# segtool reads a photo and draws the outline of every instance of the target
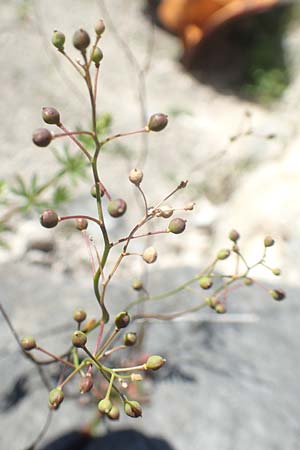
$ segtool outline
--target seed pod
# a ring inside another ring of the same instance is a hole
[[[225,305],[221,303],[220,303],[216,305],[214,309],[215,309],[215,311],[219,314],[223,314],[227,312]]]
[[[82,330],[84,332],[90,331],[91,330],[95,328],[96,320],[97,319],[93,318],[89,320],[83,325]]]
[[[72,336],[72,345],[78,348],[83,348],[85,345],[87,341],[87,337],[85,333],[81,331],[77,330],[79,331],[75,331]]]
[[[143,282],[140,280],[138,279],[134,279],[136,280],[133,280],[131,285],[134,290],[139,291],[143,289]]]
[[[73,318],[76,322],[80,323],[84,321],[86,319],[87,315],[84,309],[79,308],[74,311]]]
[[[143,177],[143,173],[140,169],[134,168],[136,169],[132,169],[129,174],[129,178],[130,182],[136,185],[137,186],[139,186],[142,181]]]
[[[129,325],[130,321],[130,317],[128,313],[126,312],[120,312],[115,318],[115,325],[117,329],[125,328]]]
[[[91,188],[90,192],[93,197],[95,198],[97,197],[96,192],[96,185],[94,184]],[[103,197],[104,193],[103,189],[100,188],[100,193],[101,197]]]
[[[111,409],[107,415],[108,418],[112,420],[118,420],[120,416],[120,411],[118,407],[114,405],[113,405]]]
[[[51,142],[53,137],[51,132],[47,129],[43,128],[40,128],[34,131],[32,139],[35,145],[36,145],[39,147],[47,147],[50,143]]]
[[[264,245],[265,247],[269,247],[273,246],[275,242],[273,238],[270,236],[266,236],[264,240]]]
[[[98,47],[96,47],[93,52],[92,59],[96,66],[99,66],[100,63],[103,58],[103,54],[102,50]]]
[[[153,247],[149,247],[145,249],[142,256],[145,262],[149,264],[150,264],[154,263],[157,259],[158,255],[156,249]]]
[[[97,36],[101,36],[104,33],[105,29],[105,25],[103,20],[101,19],[100,19],[95,23],[94,27],[95,33],[96,31]]]
[[[59,50],[63,50],[64,48],[65,39],[65,35],[61,32],[56,30],[53,32],[52,39],[52,44]]]
[[[281,274],[281,272],[280,268],[274,268],[273,267],[272,272],[275,276],[280,276]]]
[[[240,237],[240,235],[237,230],[233,229],[229,232],[229,235],[228,236],[231,241],[236,242],[237,242]]]
[[[105,399],[100,400],[98,404],[98,410],[103,414],[107,414],[111,411],[112,407],[113,406],[111,402],[108,398],[103,398]]]
[[[244,280],[244,285],[249,286],[251,286],[253,283],[253,279],[249,277],[246,277]]]
[[[83,394],[88,392],[92,389],[93,385],[92,375],[89,373],[87,373],[87,374],[81,377],[79,386],[80,388],[80,393]]]
[[[64,399],[64,394],[61,388],[57,387],[59,388],[55,388],[50,391],[48,399],[48,404],[50,409],[57,409]]]
[[[132,400],[134,401],[126,401],[124,405],[124,410],[126,414],[127,415],[131,417],[136,418],[142,416],[142,410],[141,406],[139,402]]]
[[[220,260],[224,260],[229,257],[230,253],[230,250],[228,249],[221,249],[217,254],[217,259]]]
[[[73,44],[76,49],[80,51],[85,51],[88,46],[89,46],[90,42],[90,38],[88,34],[85,30],[81,29],[80,29],[76,31],[73,36]]]
[[[213,283],[212,279],[211,278],[207,276],[204,276],[200,278],[199,283],[201,288],[204,289],[210,289],[212,287]]]
[[[50,124],[60,125],[60,115],[58,111],[53,107],[43,107],[42,110],[42,117],[45,123]]]
[[[162,130],[167,126],[168,122],[168,116],[164,114],[160,113],[156,113],[150,117],[147,127],[148,130],[158,132]]]
[[[47,228],[51,228],[55,227],[58,223],[59,222],[59,218],[56,212],[50,209],[44,210],[40,217],[40,222],[43,227]]]
[[[84,218],[78,218],[80,219],[76,219],[75,222],[76,229],[80,231],[86,230],[88,227],[88,221]]]
[[[269,290],[269,294],[271,295],[274,300],[279,301],[284,300],[286,296],[285,292],[281,289],[272,289],[274,290]]]
[[[174,211],[171,207],[167,205],[164,205],[160,207],[160,216],[164,218],[168,218],[172,216]]]
[[[168,226],[168,231],[174,233],[174,234],[178,234],[182,233],[185,229],[186,225],[186,220],[185,220],[181,218],[175,218],[171,220]]]
[[[31,336],[27,336],[21,339],[21,344],[22,348],[26,351],[29,351],[35,348],[36,348],[36,343],[35,339]]]
[[[124,345],[129,347],[135,345],[135,344],[137,340],[137,334],[134,332],[129,332],[125,334],[123,338]]]
[[[127,206],[126,202],[122,199],[115,199],[109,201],[107,209],[108,209],[108,212],[112,217],[117,218],[122,216],[126,212]]]
[[[148,358],[145,364],[146,369],[149,369],[154,371],[159,369],[165,364],[166,360],[160,356],[156,355],[153,355]]]

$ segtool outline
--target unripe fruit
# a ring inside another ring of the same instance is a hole
[[[114,405],[113,405],[111,409],[107,415],[108,418],[112,420],[118,420],[120,416],[120,411],[118,407]]]
[[[55,227],[58,223],[59,222],[59,218],[56,212],[50,209],[46,209],[41,215],[40,218],[40,222],[43,227],[47,228],[51,228]]]
[[[48,124],[52,124],[59,125],[60,123],[60,115],[58,111],[53,107],[43,107],[42,110],[42,115],[44,122],[46,122]]]
[[[48,400],[48,404],[51,410],[52,409],[57,409],[64,399],[64,394],[61,388],[55,388],[50,391]]]
[[[217,259],[220,260],[224,260],[229,257],[230,253],[230,250],[228,249],[221,249],[217,254]]]
[[[72,343],[75,347],[79,348],[83,348],[85,345],[87,341],[87,337],[85,333],[81,331],[77,330],[79,331],[75,331],[72,336]]]
[[[80,231],[86,230],[88,227],[88,221],[84,218],[78,218],[80,219],[76,219],[75,222],[76,229]]]
[[[99,66],[100,63],[103,58],[103,54],[102,50],[98,47],[96,47],[93,52],[92,59],[92,61],[97,65],[95,66]]]
[[[265,247],[269,247],[273,246],[275,242],[273,238],[270,236],[266,236],[264,240],[264,245]]]
[[[145,364],[146,369],[152,370],[154,371],[159,369],[165,364],[166,360],[160,356],[156,355],[153,355],[148,358]]]
[[[98,404],[98,410],[103,414],[108,414],[111,410],[113,405],[109,399],[103,398],[105,399],[100,400]]]
[[[139,291],[143,289],[143,282],[140,280],[138,279],[134,279],[136,280],[133,280],[131,285],[134,290]]]
[[[119,329],[124,328],[128,326],[130,322],[130,317],[128,313],[126,312],[120,312],[115,318],[115,325],[117,329]]]
[[[123,340],[125,346],[131,346],[135,345],[136,341],[137,341],[137,337],[136,333],[132,332],[129,332],[124,335]]]
[[[174,211],[171,207],[167,205],[164,205],[160,207],[160,216],[164,218],[168,218],[172,216]]]
[[[156,113],[150,117],[147,127],[148,130],[158,132],[162,130],[167,126],[168,122],[168,116],[164,114],[160,113]]]
[[[247,276],[244,280],[244,285],[249,286],[251,286],[253,283],[253,279],[252,279],[248,277]]]
[[[104,33],[105,29],[105,25],[103,20],[101,19],[100,19],[95,23],[94,27],[95,33],[96,31],[97,36],[101,36]]]
[[[35,339],[31,336],[27,336],[21,339],[21,344],[22,348],[26,351],[29,351],[35,348],[36,348],[36,343]]]
[[[273,274],[277,276],[280,276],[281,275],[281,271],[280,268],[273,268],[272,271]]]
[[[158,255],[156,249],[153,247],[148,247],[143,253],[142,257],[146,263],[150,264],[154,263],[157,259]]]
[[[137,186],[139,186],[142,181],[143,177],[143,173],[140,169],[134,168],[136,169],[132,169],[129,174],[129,178],[130,182],[131,182]]]
[[[279,301],[284,300],[286,296],[285,292],[281,289],[272,289],[274,290],[269,290],[269,294],[271,295],[274,300]]]
[[[89,320],[83,325],[82,330],[83,332],[87,332],[90,331],[95,328],[95,326],[97,322],[95,318]]]
[[[225,305],[221,303],[217,304],[215,307],[215,311],[219,314],[223,314],[227,312]]]
[[[82,377],[81,377],[79,386],[80,388],[80,393],[83,394],[88,392],[92,389],[93,385],[92,375],[89,373],[87,373],[87,374]]]
[[[95,198],[97,197],[96,192],[96,185],[94,184],[91,188],[90,192],[93,197]],[[104,194],[104,192],[100,187],[100,194],[102,198]]]
[[[83,51],[89,46],[90,42],[90,38],[88,34],[85,30],[81,29],[80,29],[76,31],[73,36],[73,43],[74,47],[78,50]]]
[[[228,236],[231,241],[236,242],[237,242],[240,237],[240,235],[237,230],[233,229],[229,232],[229,235]]]
[[[212,279],[211,278],[207,276],[204,276],[200,278],[199,283],[201,288],[204,289],[210,289],[212,287],[213,283]]]
[[[175,218],[171,220],[168,226],[168,231],[174,233],[174,234],[178,234],[182,233],[185,229],[186,225],[186,221],[183,219],[179,218]]]
[[[142,416],[142,410],[141,406],[139,402],[132,400],[134,401],[126,401],[124,405],[124,410],[126,414],[127,415],[131,417],[136,418]]]
[[[65,41],[65,36],[62,32],[55,30],[53,33],[52,38],[52,42],[55,47],[60,50],[63,50]]]
[[[40,147],[47,147],[50,143],[52,140],[52,134],[48,129],[42,128],[38,128],[40,129],[35,130],[33,134],[32,141],[33,139],[34,144]]]
[[[126,202],[122,199],[115,199],[109,201],[107,209],[108,209],[108,213],[113,217],[116,218],[120,217],[126,212],[127,206]]]
[[[85,311],[85,310],[79,308],[74,311],[73,318],[76,322],[80,323],[84,321],[86,319],[87,315]]]
[[[207,297],[205,300],[208,305],[213,309],[215,309],[215,308],[219,303],[220,305],[220,301],[215,297],[213,296],[211,297]]]

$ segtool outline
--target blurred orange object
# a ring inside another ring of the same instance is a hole
[[[158,9],[158,16],[163,26],[178,35],[182,40],[184,47],[187,52],[198,45],[204,38],[220,26],[231,20],[244,15],[253,14],[267,10],[279,2],[279,0],[162,0]]]

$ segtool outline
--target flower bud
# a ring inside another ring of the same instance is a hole
[[[156,113],[150,117],[147,127],[148,130],[158,132],[162,130],[167,126],[168,122],[168,116],[164,114],[160,113]]]
[[[43,227],[47,228],[51,228],[55,227],[58,223],[59,222],[59,218],[56,212],[50,209],[46,209],[41,215],[40,218],[40,222]]]
[[[100,19],[95,23],[94,27],[95,33],[96,31],[97,36],[101,36],[104,33],[105,29],[105,25],[103,20],[101,19]]]
[[[89,373],[87,373],[87,374],[81,377],[79,386],[80,388],[80,393],[83,394],[88,392],[92,389],[93,385],[92,375]]]
[[[134,382],[142,381],[143,379],[142,375],[138,373],[132,373],[130,377],[130,379],[133,383]]]
[[[141,406],[139,402],[132,400],[134,401],[126,401],[124,405],[124,410],[126,414],[127,415],[131,417],[136,418],[142,416],[142,410]]]
[[[108,418],[112,420],[118,420],[120,416],[120,411],[118,407],[114,405],[113,405],[111,409],[107,415]]]
[[[32,350],[32,349],[36,348],[36,343],[35,339],[31,336],[27,336],[21,339],[21,345],[23,349],[23,350],[28,351]]]
[[[146,263],[150,264],[154,263],[157,259],[158,255],[156,249],[153,247],[148,247],[143,253],[142,257]]]
[[[88,34],[85,30],[81,29],[80,29],[76,31],[73,36],[73,44],[76,49],[81,51],[85,51],[88,46],[89,46],[90,42],[90,38]]]
[[[168,218],[172,216],[174,211],[171,207],[167,205],[164,205],[160,207],[160,216],[164,218]]]
[[[92,196],[92,197],[96,198],[97,197],[96,190],[96,185],[94,184],[91,188],[90,192]],[[100,188],[100,193],[101,197],[103,197],[104,193],[103,189]]]
[[[178,234],[182,233],[185,229],[186,225],[186,220],[179,218],[175,218],[171,220],[168,226],[168,231],[174,233],[174,234]]]
[[[51,132],[47,129],[43,128],[40,128],[34,131],[32,139],[35,145],[36,145],[39,147],[47,147],[50,143],[51,142],[53,137]]]
[[[280,276],[281,274],[281,272],[280,268],[274,268],[273,267],[272,272],[275,276]]]
[[[230,253],[230,250],[228,249],[221,249],[217,254],[217,259],[220,260],[224,260],[229,257]]]
[[[130,317],[128,313],[126,312],[120,312],[115,318],[115,325],[117,329],[125,328],[129,325],[130,321]]]
[[[240,237],[240,235],[237,230],[233,229],[229,232],[229,235],[228,236],[231,241],[236,242],[237,242]]]
[[[140,280],[138,279],[134,279],[136,280],[133,280],[131,285],[134,290],[139,291],[143,289],[143,282]]]
[[[65,39],[65,35],[61,32],[56,30],[53,32],[52,39],[52,44],[59,50],[63,50],[64,48]]]
[[[166,360],[160,356],[156,355],[153,355],[148,358],[145,364],[146,369],[149,369],[154,371],[159,369],[165,364]]]
[[[265,247],[269,247],[273,246],[275,242],[273,238],[270,236],[266,236],[264,240],[264,245]]]
[[[126,202],[122,199],[113,199],[115,200],[110,200],[108,204],[108,212],[112,217],[116,218],[120,217],[126,212],[127,206]]]
[[[137,340],[137,336],[135,332],[129,332],[124,335],[123,340],[125,346],[131,346],[135,345],[135,344]]]
[[[284,300],[286,296],[285,292],[281,289],[272,289],[274,290],[269,290],[269,294],[271,295],[274,300],[279,301]]]
[[[210,289],[212,287],[213,283],[212,279],[211,278],[207,276],[204,276],[199,279],[200,288],[201,287],[203,289]]]
[[[131,182],[137,186],[139,186],[142,181],[143,177],[143,172],[139,169],[135,168],[131,170],[129,174],[129,178],[130,182]]]
[[[80,323],[84,321],[86,319],[87,315],[84,309],[79,308],[74,311],[73,318],[76,322]]]
[[[92,57],[92,61],[96,64],[94,65],[99,66],[100,63],[103,58],[103,54],[102,50],[98,47],[96,47],[93,52]]]
[[[217,313],[219,314],[223,314],[227,312],[225,305],[221,303],[219,303],[214,307],[216,308],[214,308]]]
[[[105,399],[100,400],[98,404],[98,410],[103,414],[107,414],[111,411],[112,407],[113,406],[111,402],[108,398],[103,398]]]
[[[83,325],[82,330],[84,332],[86,332],[91,330],[95,328],[95,326],[96,322],[97,322],[95,318],[89,320]]]
[[[189,202],[184,208],[185,211],[192,211],[194,209],[195,205],[195,203],[193,202]]]
[[[59,388],[55,388],[50,391],[48,399],[48,404],[50,409],[57,409],[64,399],[64,395],[62,389],[58,387]]]
[[[48,124],[52,124],[59,125],[60,123],[60,115],[58,111],[53,107],[43,107],[42,110],[42,117],[45,123],[46,122]]]
[[[77,230],[82,231],[87,229],[88,227],[88,221],[84,218],[79,218],[75,220],[75,226]]]
[[[82,348],[86,345],[87,339],[87,337],[85,333],[81,331],[77,330],[79,331],[75,331],[72,336],[72,345],[78,348]]]
[[[251,286],[253,283],[253,279],[249,277],[246,277],[244,280],[244,285],[249,286]]]

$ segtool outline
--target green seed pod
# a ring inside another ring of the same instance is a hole
[[[118,407],[114,405],[113,405],[111,409],[107,415],[108,418],[112,420],[118,420],[120,416],[120,411]]]
[[[59,218],[56,212],[50,209],[44,210],[40,217],[40,222],[43,227],[47,228],[51,228],[55,227],[58,223],[59,222]]]
[[[97,197],[96,192],[96,185],[94,184],[91,188],[90,192],[92,196],[92,197],[96,198]],[[100,194],[102,198],[104,194],[104,192],[100,187]]]
[[[74,311],[73,318],[76,322],[80,323],[84,321],[85,320],[87,316],[86,311],[80,308],[79,308]]]
[[[77,330],[79,331],[75,331],[72,336],[72,345],[78,348],[82,348],[86,345],[87,339],[87,337],[85,333],[81,331]]]
[[[107,209],[108,209],[108,212],[112,217],[117,218],[123,216],[126,211],[127,207],[127,206],[126,202],[122,199],[115,199],[109,201]]]
[[[142,181],[143,177],[143,172],[139,169],[135,168],[131,170],[129,174],[129,181],[137,186],[139,186]]]
[[[93,52],[92,59],[96,66],[99,66],[100,63],[103,58],[103,54],[102,50],[98,47],[96,47]]]
[[[59,50],[63,50],[64,48],[65,39],[65,35],[61,32],[56,30],[53,32],[52,39],[52,44]]]
[[[136,279],[134,280],[133,280],[131,285],[134,290],[139,291],[143,289],[143,284],[142,280]]]
[[[147,127],[148,130],[158,132],[162,130],[167,126],[168,122],[168,116],[164,114],[160,113],[156,113],[150,117]]]
[[[90,42],[90,38],[88,34],[85,30],[81,29],[80,29],[76,31],[73,36],[73,44],[76,49],[80,51],[85,51],[88,46],[89,46]]]
[[[165,364],[166,360],[160,356],[156,355],[153,355],[148,358],[145,364],[146,369],[155,371],[159,369]]]
[[[57,387],[59,388],[55,388],[50,391],[48,399],[48,404],[50,409],[57,409],[64,399],[64,394],[61,388]]]
[[[113,406],[111,402],[108,398],[103,398],[105,399],[100,400],[98,404],[98,410],[103,414],[107,414],[111,411],[112,407]]]
[[[80,218],[75,220],[75,226],[77,230],[82,231],[87,229],[88,227],[88,221],[84,218]]]
[[[42,117],[45,123],[46,122],[48,124],[60,125],[60,115],[58,111],[53,107],[43,107],[42,110]]]
[[[105,29],[105,25],[103,20],[101,19],[100,19],[95,23],[94,27],[95,33],[96,31],[97,36],[101,36],[104,33]]]
[[[253,279],[249,277],[246,277],[244,280],[244,285],[249,286],[251,286],[253,283]]]
[[[199,279],[200,288],[201,287],[203,289],[209,289],[211,288],[213,284],[213,280],[209,277],[208,276],[204,276]]]
[[[216,305],[214,309],[215,309],[215,311],[219,314],[223,314],[227,312],[225,305],[221,303],[220,303]]]
[[[228,249],[221,249],[217,254],[217,259],[220,260],[224,260],[229,257],[230,253],[230,250]]]
[[[79,385],[81,395],[82,394],[89,392],[92,389],[93,385],[92,375],[89,373],[87,373],[87,374],[81,377]]]
[[[130,317],[128,313],[126,312],[120,312],[115,318],[115,325],[117,329],[125,328],[129,325],[130,321]]]
[[[134,332],[129,332],[125,334],[123,338],[124,345],[129,347],[135,345],[135,344],[137,340],[137,334]]]
[[[273,246],[275,242],[273,238],[270,236],[266,236],[264,240],[264,245],[265,247],[269,247]]]
[[[47,129],[43,128],[38,128],[40,129],[35,130],[32,137],[33,143],[39,147],[47,147],[51,142],[53,137],[51,132]]]
[[[142,257],[146,263],[150,264],[154,263],[157,259],[158,255],[156,249],[153,247],[148,247],[143,253]]]
[[[174,234],[178,234],[182,233],[185,229],[186,225],[186,220],[179,218],[175,218],[171,220],[168,226],[168,231],[174,233]]]
[[[273,267],[272,272],[275,276],[280,276],[281,274],[281,272],[280,268],[274,268]]]
[[[237,230],[233,229],[229,232],[229,235],[228,236],[231,241],[236,242],[237,242],[240,237],[240,235]]]
[[[285,292],[281,289],[272,289],[274,290],[269,290],[269,294],[271,295],[274,300],[279,301],[284,300],[286,296]]]
[[[126,414],[127,415],[131,417],[136,418],[142,416],[142,410],[141,406],[139,402],[132,400],[134,401],[126,401],[124,405],[124,410]]]
[[[21,344],[22,348],[26,351],[29,351],[35,348],[36,348],[36,343],[35,339],[31,336],[27,336],[21,339]]]
[[[215,297],[213,296],[211,297],[207,297],[205,300],[208,305],[213,309],[215,309],[215,308],[219,303],[220,305],[220,301]]]

